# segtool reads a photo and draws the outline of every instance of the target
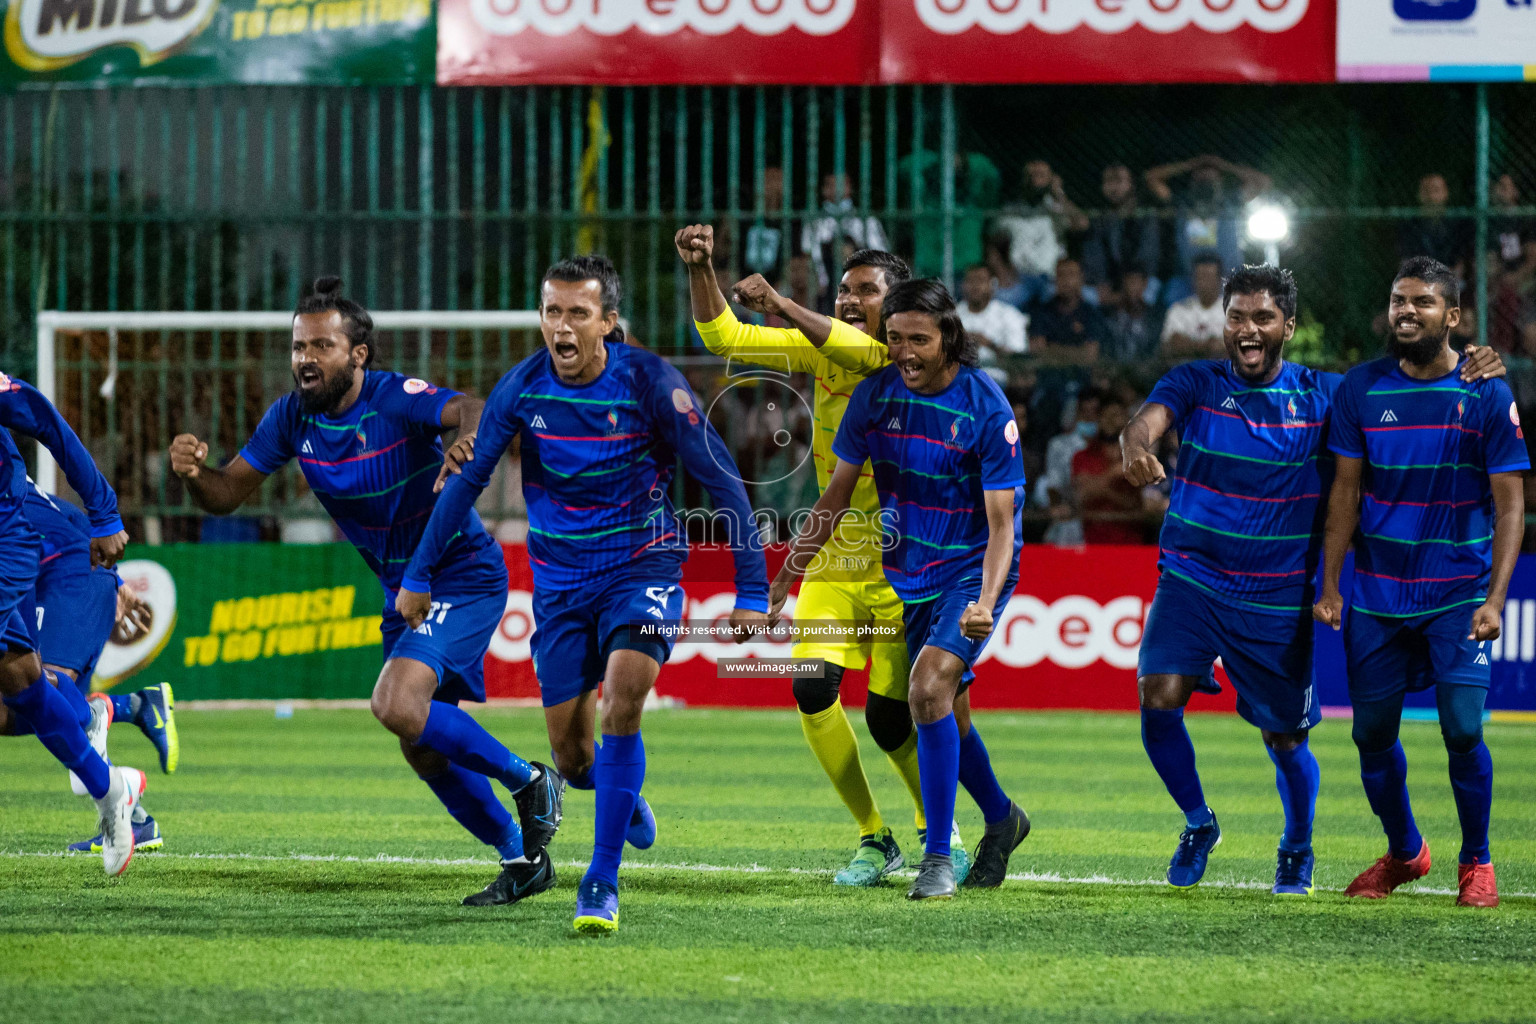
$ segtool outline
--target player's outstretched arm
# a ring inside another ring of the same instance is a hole
[[[832,320],[823,314],[805,308],[777,292],[761,274],[754,274],[738,282],[732,289],[739,303],[756,312],[768,316],[777,316],[792,323],[813,345],[820,349],[831,336],[833,329]]]
[[[1001,597],[1013,555],[1014,539],[1014,489],[984,490],[985,506],[988,520],[989,534],[983,562],[982,585],[978,599],[963,610],[959,623],[961,633],[971,639],[982,639],[989,635],[994,626],[992,611]]]
[[[444,430],[457,430],[457,436],[453,444],[444,453],[444,464],[434,483],[434,493],[440,493],[450,475],[460,475],[465,464],[473,460],[476,436],[485,401],[458,394],[444,406],[441,415],[441,425]]]
[[[689,283],[692,314],[696,322],[708,324],[720,317],[728,308],[726,300],[719,286],[712,263],[713,247],[713,229],[711,225],[695,224],[679,229],[674,239],[676,249],[687,270]]]
[[[1328,513],[1325,527],[1321,594],[1313,609],[1314,618],[1337,630],[1341,627],[1343,600],[1338,588],[1343,562],[1359,521],[1360,483],[1363,463],[1361,458],[1336,455],[1336,471],[1328,502]]]
[[[803,576],[833,533],[841,517],[849,509],[853,492],[863,466],[838,458],[826,488],[792,542],[789,554],[776,576],[770,589],[769,602],[769,622],[777,625],[791,587]]]
[[[522,387],[521,378],[515,370],[505,375],[479,410],[474,426],[477,435],[469,447],[473,458],[461,463],[457,474],[450,476],[440,471],[439,482],[446,480],[410,562],[406,567],[395,602],[395,609],[413,629],[423,621],[430,607],[430,582],[431,576],[453,536],[460,528],[487,484],[498,462],[522,426],[514,406]]]
[[[203,510],[216,515],[226,515],[236,510],[265,481],[266,475],[249,464],[242,455],[237,455],[224,469],[206,465],[209,449],[207,444],[189,432],[174,437],[169,450],[171,468],[184,482],[194,502]]]
[[[1161,482],[1165,477],[1165,471],[1154,450],[1157,444],[1173,423],[1173,413],[1168,407],[1159,403],[1145,402],[1122,433],[1122,451],[1125,479],[1133,486],[1142,487]]]
[[[1469,639],[1481,641],[1497,639],[1500,634],[1501,617],[1507,594],[1508,586],[1523,540],[1525,508],[1523,494],[1523,474],[1516,471],[1490,475],[1490,484],[1495,506],[1495,519],[1491,576],[1486,600],[1473,614]]]
[[[46,447],[59,465],[70,485],[83,499],[91,528],[91,552],[93,565],[110,567],[121,557],[127,541],[115,493],[76,434],[55,407],[43,394],[24,382],[0,375],[0,427],[10,428],[35,439]]]

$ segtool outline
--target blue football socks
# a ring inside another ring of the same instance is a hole
[[[584,881],[600,880],[615,885],[626,835],[644,779],[646,762],[642,738],[638,732],[631,735],[604,734],[596,758],[593,774],[596,782],[593,856]]]
[[[986,823],[991,824],[1004,820],[1008,815],[1013,802],[1002,789],[994,773],[987,750],[973,722],[970,730],[959,742],[958,779],[982,811]]]
[[[19,722],[26,724],[55,758],[78,776],[92,797],[98,799],[105,797],[110,785],[109,765],[92,748],[71,703],[43,676],[18,694],[2,698]]]
[[[1385,750],[1369,753],[1361,750],[1360,757],[1362,782],[1371,808],[1380,820],[1388,840],[1390,856],[1403,860],[1410,860],[1418,855],[1423,845],[1423,840],[1414,820],[1406,784],[1406,758],[1400,741]]]
[[[926,853],[951,856],[950,842],[959,777],[961,744],[955,716],[951,713],[936,722],[917,725],[917,749],[923,809],[927,824]]]
[[[523,855],[522,832],[517,821],[495,796],[488,777],[451,763],[446,771],[423,779],[456,821],[483,843],[495,847],[503,860],[512,860]]]
[[[1267,747],[1269,755],[1276,767],[1276,782],[1285,816],[1285,827],[1280,847],[1288,851],[1299,851],[1310,847],[1316,800],[1320,782],[1320,768],[1305,739],[1292,750],[1280,751]]]
[[[1191,828],[1202,827],[1210,822],[1212,815],[1204,800],[1203,791],[1196,767],[1194,749],[1184,722],[1183,708],[1169,710],[1143,707],[1141,711],[1142,738],[1144,747],[1152,764],[1186,819],[1186,824]]]
[[[1490,863],[1489,830],[1492,796],[1492,763],[1490,753],[1485,743],[1480,739],[1476,746],[1464,753],[1449,752],[1449,773],[1463,837],[1459,860],[1461,864]]]
[[[534,771],[530,764],[514,754],[479,724],[471,715],[454,705],[438,701],[431,701],[426,725],[417,743],[440,753],[456,764],[500,782],[514,794],[532,780]]]

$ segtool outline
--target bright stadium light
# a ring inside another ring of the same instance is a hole
[[[1287,240],[1290,233],[1290,218],[1285,209],[1277,204],[1263,202],[1252,209],[1247,222],[1248,235],[1253,241],[1267,245],[1278,244]]]
[[[1272,199],[1258,198],[1248,205],[1248,217],[1246,226],[1248,239],[1252,242],[1263,246],[1267,263],[1279,265],[1279,247],[1290,238],[1291,218],[1286,206]]]

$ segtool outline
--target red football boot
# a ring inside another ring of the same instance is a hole
[[[1411,860],[1396,859],[1389,854],[1378,859],[1372,866],[1355,878],[1345,891],[1346,896],[1376,899],[1385,897],[1402,884],[1425,877],[1429,872],[1431,865],[1430,849],[1425,839],[1419,853]]]
[[[1458,906],[1491,908],[1500,905],[1494,869],[1492,864],[1475,862],[1471,864],[1458,864],[1458,876],[1459,894],[1456,902]]]

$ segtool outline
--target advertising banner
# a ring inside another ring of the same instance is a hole
[[[0,87],[29,83],[89,82],[95,84],[423,84],[433,82],[435,36],[432,0],[8,0],[4,29],[4,54],[0,58]]]
[[[1334,0],[441,0],[439,18],[438,81],[443,84],[774,84],[1114,82],[1329,81],[1334,76]]]
[[[1337,76],[1340,81],[1511,81],[1536,80],[1536,7],[1528,0],[1349,0],[1338,7]]]
[[[1335,0],[899,0],[882,5],[881,80],[885,82],[982,83],[1324,82],[1332,80]]]
[[[178,699],[367,698],[380,671],[382,588],[350,545],[209,544],[130,548],[133,557],[119,564],[119,575],[152,609],[149,633],[128,647],[109,642],[96,671],[97,688],[109,688],[135,677],[134,686],[169,680]]]
[[[1144,619],[1154,592],[1157,574],[1155,548],[1102,546],[1076,549],[1026,546],[1020,583],[976,669],[971,703],[977,708],[1048,708],[1133,709],[1137,706],[1135,667]],[[742,646],[728,640],[679,643],[658,681],[657,692],[693,704],[791,708],[793,701],[789,679],[719,678],[718,661],[743,657],[788,658],[792,645],[756,639]],[[508,612],[487,663],[488,692],[495,696],[536,697],[538,692],[527,644],[532,631],[532,586],[523,549],[508,546],[507,561],[512,574]],[[695,548],[684,568],[687,616],[694,621],[726,623],[734,603],[731,554],[721,548]],[[865,673],[851,672],[844,678],[843,701],[850,706],[863,705]],[[1231,710],[1236,704],[1229,690],[1220,697],[1196,696],[1194,709]]]
[[[380,669],[382,590],[350,545],[210,544],[139,548],[120,567],[121,576],[151,605],[154,620],[147,634],[127,647],[109,644],[96,675],[99,688],[170,680],[182,699],[367,698]],[[1029,546],[1024,549],[1020,582],[977,668],[971,701],[978,708],[1136,709],[1136,656],[1157,580],[1156,547],[1098,546],[1074,549]],[[721,659],[789,657],[792,644],[759,638],[743,645],[722,639],[684,639],[661,674],[657,693],[695,705],[792,707],[791,684],[787,678],[721,678]],[[1501,639],[1488,645],[1492,674],[1489,708],[1536,712],[1536,557],[1522,555],[1511,583]],[[487,694],[493,698],[537,699],[539,692],[528,647],[533,630],[532,581],[524,546],[502,545],[509,578],[506,611],[486,659]],[[728,549],[697,546],[685,566],[686,617],[694,624],[727,623],[734,604],[733,563]],[[1319,700],[1324,706],[1348,706],[1342,635],[1318,626],[1316,658]],[[1192,709],[1230,711],[1236,704],[1229,684],[1220,697],[1195,696]],[[866,675],[849,671],[842,690],[845,704],[862,705]],[[1433,706],[1433,694],[1420,694],[1409,705]],[[771,571],[784,555],[781,547],[770,553]]]
[[[879,58],[879,4],[871,0],[440,0],[437,70],[440,85],[502,84],[857,84],[877,81]]]

